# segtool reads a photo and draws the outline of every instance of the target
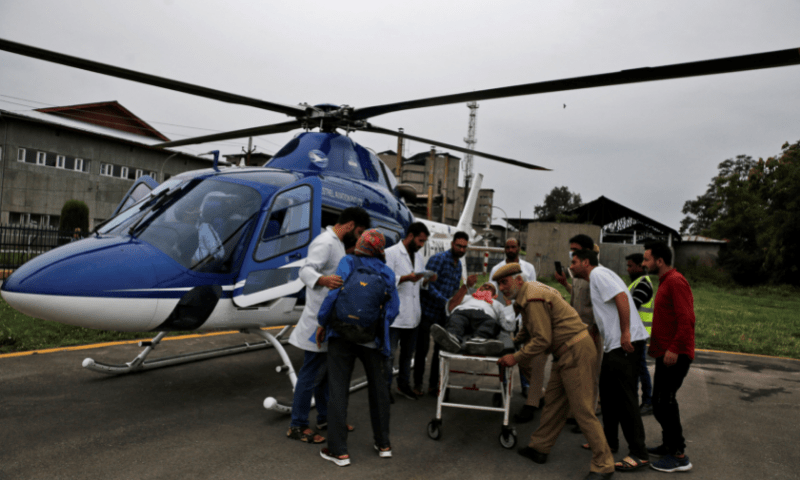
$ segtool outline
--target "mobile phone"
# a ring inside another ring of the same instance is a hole
[[[563,275],[562,266],[560,261],[555,261],[555,268],[556,272],[560,275]]]

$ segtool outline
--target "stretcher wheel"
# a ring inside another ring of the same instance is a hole
[[[502,447],[507,449],[511,449],[515,446],[517,441],[517,437],[516,432],[512,429],[508,429],[504,428],[499,437],[499,441]]]
[[[441,421],[435,419],[428,423],[427,432],[429,437],[434,440],[440,440],[442,432],[441,431]]]

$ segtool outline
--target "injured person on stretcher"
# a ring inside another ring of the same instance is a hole
[[[506,351],[514,351],[511,335],[516,325],[515,314],[511,305],[505,306],[498,302],[496,290],[492,284],[487,282],[479,287],[475,293],[468,295],[468,287],[464,285],[454,294],[445,307],[449,316],[445,326],[435,324],[431,326],[430,333],[436,343],[447,352],[471,355],[499,355]]]

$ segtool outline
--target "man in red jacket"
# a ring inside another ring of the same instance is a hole
[[[656,295],[649,351],[650,356],[656,359],[653,393],[653,414],[662,427],[662,444],[654,448],[647,448],[650,454],[663,457],[651,463],[651,467],[659,471],[670,472],[686,471],[692,468],[689,457],[684,454],[685,445],[676,394],[687,374],[694,357],[695,345],[695,317],[692,291],[686,279],[672,267],[672,253],[669,247],[662,242],[645,243],[643,265],[649,272],[659,274],[659,285]]]

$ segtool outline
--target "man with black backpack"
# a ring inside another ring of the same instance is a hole
[[[391,354],[390,335],[390,326],[398,314],[400,301],[395,284],[395,273],[384,263],[385,236],[375,228],[364,232],[357,242],[354,255],[347,255],[340,262],[335,274],[342,278],[342,287],[330,291],[320,307],[318,318],[319,322],[316,339],[318,345],[327,339],[328,345],[328,377],[330,394],[329,413],[328,447],[320,451],[321,456],[339,466],[348,466],[350,462],[347,446],[347,412],[350,382],[356,358],[361,360],[367,377],[370,413],[375,450],[381,458],[390,458],[392,454],[389,438],[389,391],[386,387],[387,357]]]

